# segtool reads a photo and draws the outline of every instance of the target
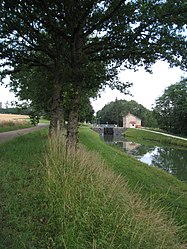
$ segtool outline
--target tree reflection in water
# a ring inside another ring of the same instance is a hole
[[[120,136],[121,137],[114,138],[116,137],[108,137],[103,139],[108,143],[111,143],[116,145],[119,148],[128,153],[132,155],[139,160],[152,166],[155,166],[164,170],[174,175],[179,179],[187,182],[187,150],[181,149],[177,148],[179,147],[175,147],[169,148],[170,147],[165,147],[165,145],[159,147],[157,146],[147,146],[134,143],[126,140]]]
[[[184,181],[187,181],[187,151],[173,148],[164,148],[158,147],[156,148],[157,152],[156,153],[152,155],[152,164],[167,171],[169,173],[173,174],[180,179]]]

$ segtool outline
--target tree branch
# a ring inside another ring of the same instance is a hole
[[[94,25],[84,33],[84,37],[88,36],[89,35],[95,30],[99,28],[100,28],[101,25],[106,21],[112,17],[120,7],[122,3],[123,3],[127,0],[120,0],[118,4],[115,6],[113,10],[102,18]]]

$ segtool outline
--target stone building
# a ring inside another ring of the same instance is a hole
[[[134,128],[141,127],[141,119],[140,119],[129,112],[126,116],[123,117],[123,127],[126,128]]]
[[[0,109],[2,109],[2,102],[0,102]]]

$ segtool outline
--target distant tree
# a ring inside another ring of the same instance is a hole
[[[164,94],[156,100],[156,104],[154,108],[154,114],[158,120],[159,127],[173,133],[184,135],[187,135],[187,83],[187,79],[182,78],[181,81],[174,84],[165,89]]]
[[[81,102],[81,105],[83,105],[82,108],[80,108],[79,120],[81,122],[85,122],[89,123],[88,122],[92,123],[94,118],[94,111],[89,99],[86,100]]]
[[[103,107],[100,111],[97,112],[97,118],[100,117],[101,123],[106,123],[117,124],[118,126],[122,126],[123,124],[123,117],[129,113],[127,112],[130,112],[134,115],[138,117],[142,120],[142,124],[143,126],[152,127],[157,127],[157,122],[151,111],[147,109],[143,106],[135,101],[131,100],[132,101],[121,100],[117,100],[117,99],[113,102],[111,102]]]

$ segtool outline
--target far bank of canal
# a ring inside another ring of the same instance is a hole
[[[187,148],[180,147],[171,145],[164,143],[157,143],[153,141],[145,144],[143,140],[137,142],[134,137],[132,142],[130,137],[126,138],[122,136],[105,135],[100,137],[107,143],[112,144],[127,153],[131,155],[140,161],[145,163],[153,167],[157,167],[162,169],[175,176],[182,181],[187,182]]]

